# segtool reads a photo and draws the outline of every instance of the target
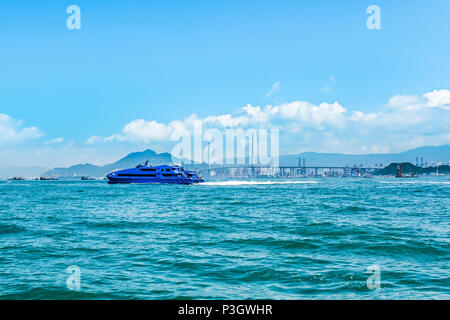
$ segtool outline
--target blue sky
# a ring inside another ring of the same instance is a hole
[[[38,164],[63,165],[83,161],[102,163],[133,150],[152,148],[162,151],[170,151],[169,145],[148,135],[139,140],[140,132],[128,140],[125,126],[139,119],[168,126],[174,120],[183,121],[194,113],[199,119],[226,114],[236,116],[244,112],[241,108],[249,104],[254,107],[289,105],[297,101],[308,102],[311,107],[336,103],[345,108],[347,123],[357,110],[365,115],[375,113],[380,116],[365,119],[387,123],[389,119],[404,119],[398,109],[386,109],[391,98],[398,96],[411,98],[402,100],[404,111],[410,109],[425,123],[410,122],[397,132],[387,132],[392,124],[375,128],[369,133],[361,132],[367,125],[328,126],[326,119],[315,127],[305,124],[306,119],[274,122],[281,128],[281,153],[309,151],[352,152],[356,153],[398,151],[419,145],[449,143],[447,90],[450,89],[450,21],[450,2],[446,1],[260,1],[146,1],[76,1],[4,1],[0,3],[0,115],[0,132],[8,133],[0,141],[1,164],[20,162],[25,154]],[[76,3],[81,9],[81,30],[67,30],[66,25],[66,7]],[[382,30],[368,30],[366,8],[373,3],[381,8]],[[436,91],[433,99],[441,99],[433,107],[424,95]],[[425,115],[412,106],[429,106]],[[304,137],[309,135],[314,142],[295,138],[296,133]],[[120,134],[122,139],[104,139]],[[327,108],[316,111],[327,114]],[[340,141],[330,147],[331,140]],[[418,132],[417,127],[429,129]]]

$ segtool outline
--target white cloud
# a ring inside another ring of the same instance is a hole
[[[22,121],[16,120],[10,116],[5,114],[0,114],[0,145],[9,145],[31,139],[35,139],[40,137],[44,134],[36,127],[30,127],[22,128]]]
[[[428,100],[427,102],[427,106],[430,107],[446,107],[446,108],[450,107],[450,91],[448,90],[435,90],[422,95]]]
[[[450,109],[450,90],[435,90],[430,92],[426,93],[421,97],[413,95],[397,95],[391,98],[388,102],[387,106],[408,111],[412,111],[427,108],[433,108]]]
[[[169,138],[170,125],[166,126],[165,124],[159,123],[155,121],[146,121],[142,119],[138,119],[130,122],[126,125],[122,131],[126,138],[132,141],[143,141],[148,142],[153,140],[157,141],[161,141],[166,140]]]
[[[247,123],[265,123],[269,121],[274,116],[279,112],[279,107],[273,107],[270,105],[266,106],[263,110],[261,107],[257,106],[253,107],[253,106],[249,104],[241,108],[241,112],[245,112],[245,116],[242,117],[248,120],[242,122]]]
[[[204,123],[215,124],[217,124],[223,127],[232,127],[245,126],[248,122],[250,120],[246,117],[242,116],[234,117],[230,114],[223,114],[225,115],[213,116],[209,116],[204,119]]]
[[[185,130],[187,125],[192,125],[196,118],[196,116],[192,115],[183,122],[179,121],[171,121],[168,125],[153,120],[149,121],[142,119],[133,120],[126,124],[120,133],[113,134],[105,138],[94,136],[90,137],[85,143],[90,144],[101,142],[110,142],[117,141],[121,142],[126,141],[139,143],[160,142],[166,142],[170,140],[172,135]]]
[[[364,152],[381,153],[398,151],[421,145],[450,143],[450,136],[448,126],[450,122],[450,112],[446,106],[448,102],[447,90],[436,90],[420,96],[396,95],[389,100],[386,106],[377,111],[367,112],[347,109],[337,102],[331,103],[312,104],[306,101],[295,101],[281,104],[277,106],[267,105],[263,107],[246,105],[233,114],[211,115],[201,119],[193,114],[183,120],[173,121],[167,124],[151,120],[137,119],[126,124],[121,132],[113,134],[106,138],[96,136],[89,138],[87,142],[114,142],[151,143],[151,145],[166,146],[166,150],[170,150],[171,137],[178,132],[193,132],[195,123],[202,122],[204,129],[213,128],[223,129],[230,128],[280,128],[280,144],[282,151],[291,153],[302,150],[329,152]]]
[[[85,143],[89,145],[90,145],[101,142],[103,140],[104,140],[102,137],[98,136],[94,136],[96,135],[89,137],[86,141]]]
[[[387,105],[390,107],[397,108],[402,108],[419,105],[421,104],[421,101],[419,97],[412,95],[395,95],[394,97],[390,98]]]
[[[266,93],[266,97],[270,97],[271,96],[279,90],[280,86],[280,82],[278,81],[276,81],[272,86],[272,88]]]
[[[354,111],[352,115],[349,118],[350,120],[360,122],[371,122],[376,121],[379,115],[376,113],[366,113],[366,114],[360,111]]]
[[[45,142],[47,144],[58,144],[63,142],[64,140],[64,138],[60,137],[56,137],[58,138],[54,138]]]
[[[327,125],[336,128],[341,128],[345,126],[346,119],[345,116],[347,110],[338,103],[336,102],[332,104],[327,103],[323,103],[316,105],[303,101],[294,101],[296,102],[286,103],[272,109],[276,114],[279,109],[280,118],[286,121],[293,121],[298,125],[307,128],[324,129]]]

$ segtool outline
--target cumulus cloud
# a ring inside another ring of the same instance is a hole
[[[43,132],[36,127],[28,127],[22,128],[22,121],[15,119],[8,115],[4,114],[0,114],[0,145],[10,145],[27,140],[39,138],[43,135]]]
[[[117,141],[125,141],[145,143],[154,142],[162,142],[169,141],[172,135],[185,130],[187,124],[192,123],[192,115],[191,118],[186,119],[185,122],[177,121],[171,121],[168,125],[152,120],[153,121],[148,121],[141,119],[134,120],[125,125],[121,132],[107,137],[102,140],[106,142]],[[95,136],[88,139],[90,144],[100,141],[100,137]]]
[[[448,90],[434,90],[423,95],[427,100],[427,106],[430,107],[442,107],[448,109],[450,106],[450,91]]]
[[[157,141],[162,141],[167,139],[169,135],[170,131],[170,125],[166,126],[165,124],[159,123],[155,121],[146,121],[142,119],[138,119],[130,122],[124,127],[123,132],[126,138],[130,140],[141,140],[147,142],[154,140]]]
[[[113,134],[105,138],[95,136],[88,139],[87,143],[122,141],[148,143],[170,144],[173,137],[185,132],[193,132],[196,123],[201,123],[204,129],[213,128],[223,129],[232,128],[276,128],[280,130],[280,144],[283,152],[289,151],[296,152],[307,150],[332,152],[381,153],[409,148],[427,144],[442,144],[450,142],[450,136],[448,126],[450,119],[449,105],[450,97],[448,90],[436,90],[420,96],[397,95],[388,100],[386,106],[377,111],[365,112],[346,108],[337,102],[331,103],[324,102],[317,105],[306,101],[295,101],[278,105],[254,106],[248,104],[232,114],[213,115],[201,118],[193,114],[183,120],[173,121],[167,124],[151,120],[137,119],[126,124],[121,132]]]
[[[336,102],[332,104],[326,103],[322,103],[318,106],[302,101],[298,101],[281,105],[279,108],[281,117],[285,119],[299,122],[308,127],[313,126],[319,129],[323,129],[326,124],[334,127],[340,127],[344,126],[346,109]]]
[[[450,109],[450,90],[435,90],[430,92],[426,93],[421,97],[413,95],[397,95],[391,98],[388,102],[387,106],[408,111],[420,110],[426,108],[433,108]]]
[[[225,115],[213,116],[209,116],[204,119],[204,123],[211,124],[216,124],[222,127],[235,127],[244,126],[248,124],[249,120],[247,117],[243,116],[239,116],[235,117],[230,114],[223,114]]]
[[[411,95],[395,95],[394,97],[390,98],[387,105],[390,107],[397,108],[402,108],[414,106],[418,105],[418,107],[421,103],[421,99],[417,96]]]

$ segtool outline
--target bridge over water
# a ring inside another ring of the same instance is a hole
[[[206,177],[220,177],[224,178],[235,177],[313,177],[336,176],[361,176],[369,174],[378,168],[374,167],[348,166],[284,166],[273,167],[267,166],[239,165],[217,165],[198,170],[200,174]]]

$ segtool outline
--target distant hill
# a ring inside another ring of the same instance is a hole
[[[429,146],[416,148],[400,153],[376,154],[351,154],[329,153],[325,153],[307,152],[294,155],[288,155],[280,156],[280,165],[285,166],[297,166],[298,164],[299,158],[305,159],[306,166],[324,166],[328,165],[343,166],[350,166],[363,164],[364,166],[368,165],[381,164],[385,166],[390,163],[396,162],[397,163],[405,162],[416,163],[416,157],[419,157],[419,164],[421,156],[425,162],[431,162],[431,161],[448,163],[450,159],[450,145],[443,145],[441,146]]]
[[[382,169],[378,170],[373,174],[378,175],[388,175],[395,176],[397,173],[398,168],[399,164],[401,165],[403,174],[420,174],[421,167],[418,167],[408,162],[404,162],[406,163],[392,163],[390,164],[386,167]]]
[[[442,165],[438,167],[428,167],[426,168],[418,167],[408,162],[403,163],[391,163],[386,167],[373,173],[376,175],[386,175],[395,176],[397,173],[398,165],[401,164],[403,174],[432,174],[437,172],[441,174],[450,174],[450,165]]]
[[[79,177],[84,176],[97,177],[101,177],[114,170],[129,168],[134,167],[138,164],[148,160],[153,165],[167,164],[173,161],[170,153],[157,153],[152,150],[144,150],[146,151],[132,153],[121,159],[113,163],[103,166],[98,166],[87,163],[75,165],[67,168],[57,168],[44,172],[41,176]]]
[[[149,149],[144,151],[131,153],[125,157],[114,163],[101,167],[106,170],[106,173],[110,172],[117,169],[121,169],[134,167],[138,164],[144,162],[148,160],[152,165],[158,165],[171,163],[173,161],[170,153],[161,153],[159,154],[152,150]]]
[[[307,152],[294,155],[288,155],[280,156],[280,165],[285,166],[298,166],[298,158],[306,158],[305,162],[306,166],[323,166],[332,165],[336,166],[371,165],[377,164],[385,167],[388,163],[399,163],[406,162],[415,163],[416,157],[423,158],[425,162],[435,161],[448,163],[450,159],[450,145],[443,145],[441,146],[432,146],[422,147],[406,151],[402,153],[386,154],[364,154],[360,155],[350,154],[328,153]],[[146,151],[132,153],[121,159],[113,163],[103,166],[98,166],[88,163],[75,165],[68,168],[56,168],[42,173],[43,176],[78,177],[82,176],[101,177],[114,170],[133,167],[147,160],[153,165],[167,164],[172,162],[172,156],[168,153],[157,153],[152,150],[144,150]],[[192,168],[201,168],[206,165],[196,165],[192,165]],[[17,176],[24,176],[24,174],[14,174]],[[175,159],[176,163],[183,161]]]

